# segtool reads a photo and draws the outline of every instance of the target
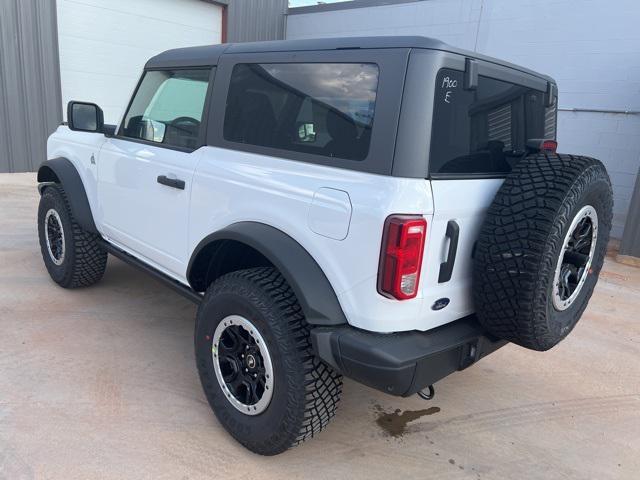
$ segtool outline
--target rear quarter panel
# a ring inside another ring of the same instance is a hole
[[[408,179],[365,173],[213,147],[205,147],[193,181],[189,238],[189,247],[192,252],[199,242],[209,234],[236,222],[251,221],[264,223],[279,229],[300,243],[318,263],[334,288],[344,312],[351,325],[368,330],[381,331],[405,330],[427,325],[419,323],[422,298],[401,302],[388,299],[377,293],[377,275],[384,221],[389,214],[407,213],[424,215],[430,221],[433,209],[428,183],[422,179]],[[317,224],[308,220],[314,199],[324,189],[347,193],[351,207],[350,220],[345,214],[342,201],[332,217],[328,208],[322,218],[323,230],[319,234]],[[326,232],[342,232],[348,219],[347,235],[325,235]]]

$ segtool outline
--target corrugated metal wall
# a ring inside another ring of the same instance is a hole
[[[0,172],[12,172],[33,171],[46,157],[46,139],[62,120],[60,77],[58,61],[56,14],[56,4],[54,0],[0,0]]]
[[[288,4],[288,0],[230,0],[228,8],[228,25],[227,42],[243,42],[284,39],[285,31],[285,18]]]

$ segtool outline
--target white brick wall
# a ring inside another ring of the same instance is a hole
[[[504,59],[553,76],[558,82],[561,108],[587,108],[625,110],[640,110],[640,0],[426,0],[416,2],[357,9],[290,15],[287,22],[287,38],[307,38],[332,36],[387,35],[423,35],[438,38],[453,45]],[[620,239],[640,162],[640,115],[629,115],[579,112],[559,112],[558,138],[561,151],[596,156],[607,165],[614,188],[615,203],[613,236]]]
[[[640,158],[640,116],[618,115],[611,114],[562,112],[559,116],[559,142],[562,151],[593,156],[602,160],[607,167],[614,190],[614,226],[612,234],[615,238],[621,238],[635,183],[636,176],[639,172]]]

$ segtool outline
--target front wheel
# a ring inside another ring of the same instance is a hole
[[[335,414],[342,386],[341,376],[319,360],[313,353],[309,336],[309,328],[293,292],[282,276],[274,268],[255,268],[230,273],[218,279],[210,286],[198,310],[195,334],[195,346],[197,366],[206,397],[218,419],[229,433],[249,450],[262,455],[276,455],[319,433],[329,422]]]
[[[41,253],[48,272],[53,280],[64,288],[76,288],[92,285],[101,279],[106,268],[108,254],[99,243],[99,235],[84,231],[74,218],[64,190],[58,184],[46,187],[41,197],[38,212],[38,228]]]

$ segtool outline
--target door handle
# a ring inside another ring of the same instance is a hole
[[[450,238],[449,249],[446,261],[441,264],[439,272],[438,283],[443,283],[448,281],[451,279],[456,257],[459,235],[459,225],[454,220],[450,220],[447,224],[446,233],[446,238]]]
[[[169,178],[165,175],[161,175],[157,177],[157,182],[161,184],[169,187],[178,189],[183,190],[185,189],[185,182],[182,180],[173,178]]]

